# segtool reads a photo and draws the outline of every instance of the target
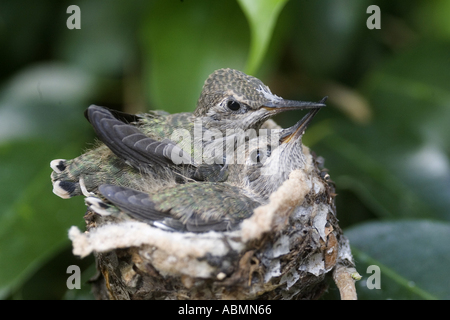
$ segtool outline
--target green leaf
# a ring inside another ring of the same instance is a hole
[[[360,225],[345,231],[345,235],[349,238],[356,263],[357,270],[364,278],[356,284],[359,299],[450,299],[450,283],[448,279],[448,266],[450,262],[450,248],[447,244],[450,240],[450,224],[425,220],[415,221],[375,222]],[[381,289],[369,289],[366,285],[366,280],[374,273],[366,271],[369,265],[376,265],[380,267],[381,275]]]
[[[56,53],[59,58],[78,66],[82,69],[104,76],[109,76],[113,79],[121,74],[130,72],[133,67],[136,44],[137,40],[135,36],[136,31],[140,22],[140,15],[145,7],[144,2],[140,1],[133,1],[132,4],[117,0],[110,0],[107,5],[99,1],[92,1],[82,0],[77,3],[81,11],[81,29],[72,30],[65,27],[65,20],[63,27],[58,27],[59,35],[55,42]],[[65,19],[70,15],[66,14]]]
[[[59,198],[52,193],[49,162],[56,158],[68,158],[78,156],[84,148],[89,125],[82,114],[87,105],[84,101],[90,96],[93,80],[88,76],[61,64],[43,64],[26,69],[11,79],[3,88],[0,95],[0,120],[1,124],[0,139],[0,200],[0,241],[2,245],[0,251],[0,297],[4,297],[12,292],[60,249],[70,244],[66,232],[73,224],[82,225],[85,207],[81,198],[68,201]]]
[[[336,114],[332,122],[332,132],[315,146],[314,150],[327,159],[326,165],[330,170],[331,177],[336,181],[337,193],[346,188],[357,195],[380,218],[433,218],[449,220],[450,192],[450,148],[450,127],[447,122],[450,117],[450,74],[440,70],[450,70],[449,45],[430,42],[421,44],[391,58],[368,73],[361,90],[367,98],[373,110],[373,121],[367,125],[358,125]],[[328,99],[332,105],[333,96]]]
[[[246,73],[251,74],[255,74],[261,64],[268,47],[279,14],[288,0],[237,0],[246,16],[250,26],[251,34],[251,43],[249,56],[246,67]]]
[[[163,109],[171,113],[194,110],[203,84],[206,79],[214,70],[227,67],[242,70],[245,64],[245,57],[248,49],[249,33],[245,17],[236,2],[198,0],[196,1],[157,1],[152,3],[145,14],[144,22],[141,31],[141,38],[144,54],[144,88],[151,107],[155,109]]]
[[[25,142],[14,141],[11,145],[4,145],[0,147],[0,152],[2,160],[0,196],[3,200],[0,206],[0,242],[5,244],[0,251],[0,296],[3,296],[26,279],[30,275],[47,259],[64,245],[68,246],[67,230],[72,224],[81,225],[84,205],[81,198],[69,201],[65,201],[52,194],[51,187],[49,162],[59,153],[59,147],[45,141],[32,139]],[[72,144],[65,148],[63,154],[74,154],[75,150],[79,151],[81,146],[77,144]],[[33,157],[26,157],[30,153]]]
[[[366,20],[369,16],[366,12],[367,7],[373,3],[369,0],[322,0],[320,1],[291,1],[287,10],[293,13],[293,22],[290,28],[292,32],[292,43],[296,60],[309,75],[335,78],[348,65],[352,66],[351,72],[360,71],[355,55],[355,50],[366,44],[368,38],[378,33],[371,30],[371,34],[361,37],[361,33],[366,30]],[[378,48],[367,46],[367,52],[357,52],[364,59],[377,53]],[[341,77],[348,79],[354,75],[345,74]]]
[[[439,37],[446,41],[450,40],[450,22],[448,18],[448,13],[450,9],[450,2],[445,0],[436,0],[434,1],[429,1],[423,2],[414,8],[414,12],[413,16],[415,21],[415,27],[424,33],[425,37]]]

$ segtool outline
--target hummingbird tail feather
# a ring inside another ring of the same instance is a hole
[[[60,180],[53,182],[53,193],[58,196],[64,199],[67,199],[79,194],[80,189],[78,183],[67,181],[58,181]]]
[[[61,173],[65,170],[67,166],[66,165],[66,160],[64,159],[56,159],[50,162],[50,167],[57,173]]]
[[[67,171],[68,165],[68,161],[64,159],[57,159],[50,162],[50,166],[53,170],[51,177],[52,182],[53,186],[53,193],[58,196],[64,199],[67,199],[77,195],[81,195],[81,190],[77,179],[73,179]]]

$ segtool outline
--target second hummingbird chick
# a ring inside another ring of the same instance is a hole
[[[72,160],[59,159],[51,161],[53,190],[55,194],[63,198],[69,198],[83,193],[79,181],[83,180],[88,192],[96,192],[100,183],[111,183],[128,186],[144,171],[153,171],[154,176],[149,178],[158,180],[159,173],[167,171],[159,167],[167,162],[163,153],[174,148],[168,140],[176,130],[183,130],[194,138],[190,141],[176,141],[178,146],[198,164],[203,160],[195,157],[195,145],[204,150],[212,140],[204,140],[204,134],[210,131],[219,132],[225,137],[228,130],[258,130],[265,121],[274,115],[289,110],[319,108],[325,106],[323,101],[316,103],[290,100],[286,100],[271,93],[270,89],[258,79],[233,69],[219,69],[209,76],[204,85],[194,113],[183,113],[173,114],[157,111],[146,114],[134,115],[111,111],[105,112],[105,108],[94,106],[89,107],[86,113],[87,118],[93,125],[100,139],[108,148],[103,145]],[[217,165],[196,170],[187,172],[188,178],[218,181],[226,180],[226,174]],[[162,157],[149,158],[146,148],[154,146],[147,138],[153,139],[156,143],[161,142],[158,149],[153,148],[151,155],[163,150]],[[188,157],[182,155],[181,158],[187,161]],[[136,137],[137,129],[142,135]],[[118,144],[127,148],[117,148]],[[160,180],[165,181],[164,173]]]
[[[259,147],[257,141],[253,141],[254,148],[247,149],[245,165],[229,165],[228,181],[220,183],[206,182],[201,183],[195,182],[166,187],[152,193],[148,193],[121,186],[108,184],[99,186],[99,191],[113,206],[95,197],[87,197],[86,202],[92,210],[103,215],[112,214],[118,216],[123,214],[158,227],[176,231],[202,232],[213,231],[227,231],[237,229],[241,222],[252,215],[254,209],[267,203],[270,195],[279,188],[293,170],[301,170],[306,168],[306,160],[301,139],[309,123],[320,109],[313,109],[294,126],[280,131],[277,137],[279,145],[274,147],[274,136],[268,144]]]

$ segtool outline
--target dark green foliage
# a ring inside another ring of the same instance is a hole
[[[273,93],[287,99],[315,101],[329,94],[327,105],[305,134],[303,142],[324,159],[332,180],[336,182],[338,218],[353,246],[358,271],[364,278],[356,285],[362,299],[449,299],[450,287],[447,273],[450,211],[450,59],[450,25],[448,17],[448,1],[365,0],[261,1],[252,9],[250,1],[212,1],[208,0],[160,1],[41,1],[0,1],[0,254],[0,298],[20,299],[59,298],[86,298],[89,285],[83,281],[82,291],[65,290],[65,278],[61,274],[61,265],[78,264],[84,272],[83,279],[93,276],[95,271],[69,258],[70,244],[66,233],[72,224],[83,228],[85,207],[82,198],[63,200],[52,194],[49,161],[60,158],[74,159],[94,143],[93,131],[82,114],[91,103],[134,113],[157,109],[175,112],[193,111],[204,81],[213,70],[226,67],[251,72],[271,88]],[[381,267],[381,290],[368,290],[365,286],[367,266],[374,264]],[[381,10],[381,30],[370,30],[366,28],[367,6],[377,4]],[[74,4],[81,8],[81,30],[68,30],[66,7]],[[295,124],[306,112],[294,111],[274,119],[284,127]],[[268,12],[279,12],[272,27],[263,30]],[[250,12],[262,12],[252,18]]]

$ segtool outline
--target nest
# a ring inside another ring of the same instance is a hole
[[[334,188],[332,183],[326,179],[315,158],[308,152],[309,165],[306,170],[293,171],[279,189],[271,195],[268,204],[255,208],[253,216],[243,221],[240,229],[228,232],[186,233],[165,231],[137,221],[125,221],[109,216],[101,216],[89,211],[85,215],[88,230],[83,233],[75,226],[70,229],[69,236],[73,243],[73,254],[83,257],[94,253],[100,275],[93,281],[93,291],[96,299],[317,299],[326,291],[330,278],[334,279],[340,291],[342,299],[356,299],[354,280],[360,278],[355,269],[348,239],[343,234],[338,224],[334,202]]]

